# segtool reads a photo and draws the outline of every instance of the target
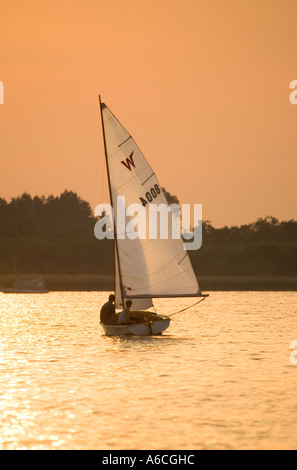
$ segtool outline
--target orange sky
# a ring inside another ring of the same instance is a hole
[[[100,0],[43,2],[27,0],[1,3],[0,20],[0,80],[4,83],[5,101],[0,107],[0,197],[10,198],[26,191],[34,195],[59,194],[66,189],[75,191],[95,208],[97,204],[108,201],[106,182],[103,196],[101,187],[104,157],[98,103],[98,93],[131,133],[154,169],[161,184],[185,203],[203,203],[203,220],[210,220],[215,227],[248,223],[270,214],[282,220],[297,218],[296,202],[297,148],[297,107],[289,103],[290,82],[297,79],[296,45],[297,41],[297,0],[250,0]]]

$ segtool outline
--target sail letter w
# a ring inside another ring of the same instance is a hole
[[[133,153],[134,153],[133,151],[127,159],[126,157],[126,161],[122,161],[120,162],[124,165],[131,171],[131,164],[135,169],[135,165],[133,159]]]

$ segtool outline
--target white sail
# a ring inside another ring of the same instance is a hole
[[[115,305],[117,309],[121,309],[123,308],[123,304],[121,292],[121,287],[119,270],[117,256],[115,252],[115,294],[116,298],[115,301]],[[146,310],[152,307],[153,303],[151,298],[144,298],[138,299],[132,299],[133,305],[133,310]]]
[[[132,137],[112,113],[104,103],[101,107],[104,128],[110,188],[115,220],[115,227],[117,236],[116,265],[116,293],[118,301],[120,297],[133,299],[138,298],[151,302],[151,298],[164,297],[194,296],[200,294],[199,286],[187,253],[184,249],[182,239],[160,239],[160,228],[156,239],[143,239],[137,238],[132,240],[128,237],[121,238],[124,234],[119,232],[117,225],[117,196],[125,196],[125,208],[146,198],[148,193],[152,194],[154,204],[167,204],[166,200],[155,174]],[[149,200],[145,207],[148,214]],[[126,216],[127,221],[131,220]],[[135,306],[133,301],[133,310]]]

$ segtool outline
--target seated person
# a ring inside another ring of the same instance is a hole
[[[136,322],[132,320],[130,316],[130,309],[132,305],[132,301],[131,300],[127,300],[126,302],[126,306],[122,311],[119,317],[118,323],[121,324],[131,324]]]
[[[117,324],[117,318],[115,314],[115,304],[114,306],[115,299],[115,295],[111,294],[108,301],[102,307],[100,313],[100,322],[104,324]]]

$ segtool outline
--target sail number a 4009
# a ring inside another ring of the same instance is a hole
[[[150,188],[150,190],[145,193],[145,197],[140,197],[141,204],[145,207],[147,204],[153,201],[153,199],[157,198],[157,197],[161,192],[161,190],[157,183],[156,185],[155,183],[154,187]]]

